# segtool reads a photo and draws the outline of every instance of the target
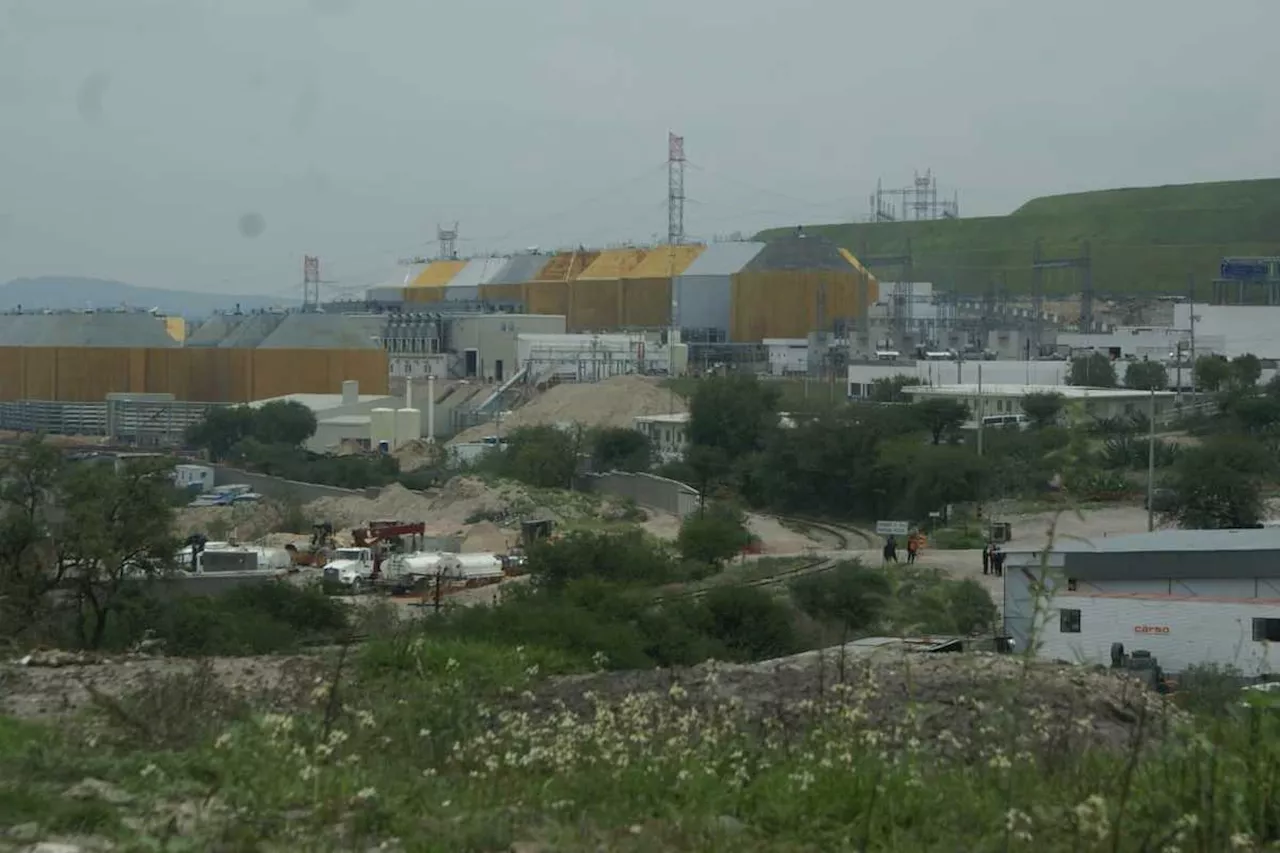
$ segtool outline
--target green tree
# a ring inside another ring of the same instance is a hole
[[[1050,392],[1038,392],[1022,396],[1021,405],[1022,410],[1029,420],[1033,428],[1042,429],[1056,424],[1064,408],[1064,399],[1061,394]]]
[[[899,443],[887,446],[883,461],[896,472],[899,485],[894,491],[897,496],[894,506],[899,513],[915,519],[926,518],[931,511],[940,511],[949,504],[973,502],[980,497],[988,465],[986,457],[979,457],[971,446],[921,446],[910,443]]]
[[[850,633],[863,633],[875,630],[886,609],[892,594],[892,585],[884,572],[868,568],[855,560],[842,563],[826,573],[806,575],[791,584],[791,593],[798,607],[805,613],[818,620],[837,624]]]
[[[1067,380],[1068,384],[1075,386],[1105,388],[1114,388],[1117,384],[1117,377],[1114,364],[1108,356],[1101,353],[1094,352],[1075,356],[1071,359]]]
[[[950,440],[958,436],[959,430],[968,418],[970,413],[967,405],[959,400],[941,397],[929,397],[913,405],[912,409],[923,426],[929,433],[934,445],[940,444],[944,437]]]
[[[659,584],[669,582],[676,578],[676,566],[671,554],[654,538],[639,530],[623,532],[574,531],[559,539],[536,542],[528,552],[528,571],[540,588],[554,591],[563,590],[572,582],[592,578],[627,584]]]
[[[1238,436],[1217,436],[1196,447],[1183,450],[1173,468],[1169,486],[1173,494],[1167,517],[1182,527],[1190,529],[1247,528],[1257,524],[1264,512],[1262,489],[1266,477],[1274,471],[1274,458],[1263,446],[1252,440]]]
[[[38,437],[26,441],[14,452],[0,459],[0,636],[18,636],[33,629],[46,615],[47,598],[62,582],[61,566],[53,558],[49,547],[50,519],[54,514],[52,508],[65,463],[59,450]]]
[[[1162,391],[1167,389],[1169,384],[1167,370],[1162,363],[1154,361],[1145,360],[1128,362],[1125,373],[1124,383],[1127,388],[1150,391],[1155,390]]]
[[[725,502],[715,502],[706,506],[703,512],[685,518],[681,525],[676,542],[677,549],[684,558],[708,564],[719,564],[737,555],[750,541],[744,513],[732,504]]]
[[[1229,362],[1223,357],[1211,354],[1199,356],[1196,360],[1193,367],[1193,377],[1197,388],[1211,393],[1220,391],[1228,385],[1231,379],[1232,370]]]
[[[771,433],[777,428],[780,393],[778,389],[749,375],[734,374],[728,376],[707,378],[699,383],[690,403],[690,416],[687,428],[688,441],[692,445],[718,449],[727,460],[736,460],[752,455],[763,449]]]
[[[317,421],[314,412],[304,404],[295,401],[285,400],[267,403],[253,410],[251,429],[252,437],[263,444],[274,445],[300,446],[315,434],[317,427]]]
[[[253,412],[248,406],[233,406],[210,409],[202,421],[191,425],[186,431],[185,441],[188,446],[207,451],[212,461],[221,462],[227,459],[236,445],[253,434],[254,418]]]
[[[99,647],[123,590],[131,583],[163,576],[174,568],[179,543],[173,531],[174,511],[167,497],[171,486],[172,462],[168,460],[140,459],[117,467],[91,464],[70,466],[61,479],[56,500],[63,516],[52,528],[58,568],[69,587],[78,612],[76,628],[81,645],[90,648]]]
[[[593,470],[602,472],[613,471],[625,471],[632,472],[647,471],[651,463],[651,449],[649,439],[637,430],[619,427],[604,427],[596,430],[591,434],[589,442],[591,447]]]
[[[868,399],[873,402],[884,403],[893,403],[908,402],[910,398],[904,393],[903,388],[922,385],[920,378],[900,374],[890,377],[883,377],[872,380]]]
[[[1260,379],[1262,368],[1261,361],[1257,356],[1250,353],[1246,353],[1236,357],[1230,363],[1232,384],[1240,388],[1254,388]]]
[[[506,446],[492,448],[481,460],[480,467],[538,488],[571,488],[577,467],[576,437],[574,433],[554,426],[533,426],[514,429],[508,436]]]

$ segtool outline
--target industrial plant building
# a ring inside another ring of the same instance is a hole
[[[1125,654],[1149,653],[1161,668],[1174,673],[1202,664],[1237,667],[1245,676],[1254,677],[1275,672],[1280,661],[1271,659],[1270,650],[1280,639],[1280,529],[1268,528],[1252,530],[1175,530],[1083,541],[1057,541],[1049,551],[1009,548],[1004,576],[1003,608],[1005,629],[1017,648],[1033,648],[1040,658],[1109,666],[1118,643]]]
[[[849,324],[867,315],[869,305],[878,298],[878,282],[852,255],[823,238],[800,233],[768,243],[728,243],[563,251],[546,255],[527,253],[506,258],[434,261],[420,268],[400,291],[397,303],[392,285],[373,288],[367,294],[371,303],[410,312],[447,310],[450,302],[534,315],[565,316],[567,332],[608,332],[679,329],[689,341],[757,343],[768,337],[806,337],[814,331]]]

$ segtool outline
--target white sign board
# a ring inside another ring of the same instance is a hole
[[[886,535],[906,536],[909,532],[909,522],[905,521],[885,521],[881,520],[876,522],[875,532],[879,535]]]

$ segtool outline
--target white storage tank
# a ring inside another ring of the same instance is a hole
[[[439,552],[419,552],[407,555],[397,562],[398,570],[404,574],[416,577],[435,577],[438,573],[449,577],[457,575],[455,555]]]
[[[456,577],[465,581],[496,580],[503,578],[504,574],[501,560],[491,553],[456,554]]]
[[[385,443],[388,450],[395,448],[395,410],[387,407],[381,407],[370,410],[370,438],[371,448],[376,451]]]
[[[409,442],[421,438],[422,432],[422,419],[420,410],[406,407],[399,409],[395,412],[396,446],[401,446]]]

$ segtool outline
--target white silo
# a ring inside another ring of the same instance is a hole
[[[387,407],[381,407],[370,410],[370,444],[373,451],[383,450],[390,451],[396,447],[395,438],[396,425],[395,410]]]
[[[421,437],[422,419],[420,409],[405,407],[395,411],[395,427],[396,447],[402,446]]]

